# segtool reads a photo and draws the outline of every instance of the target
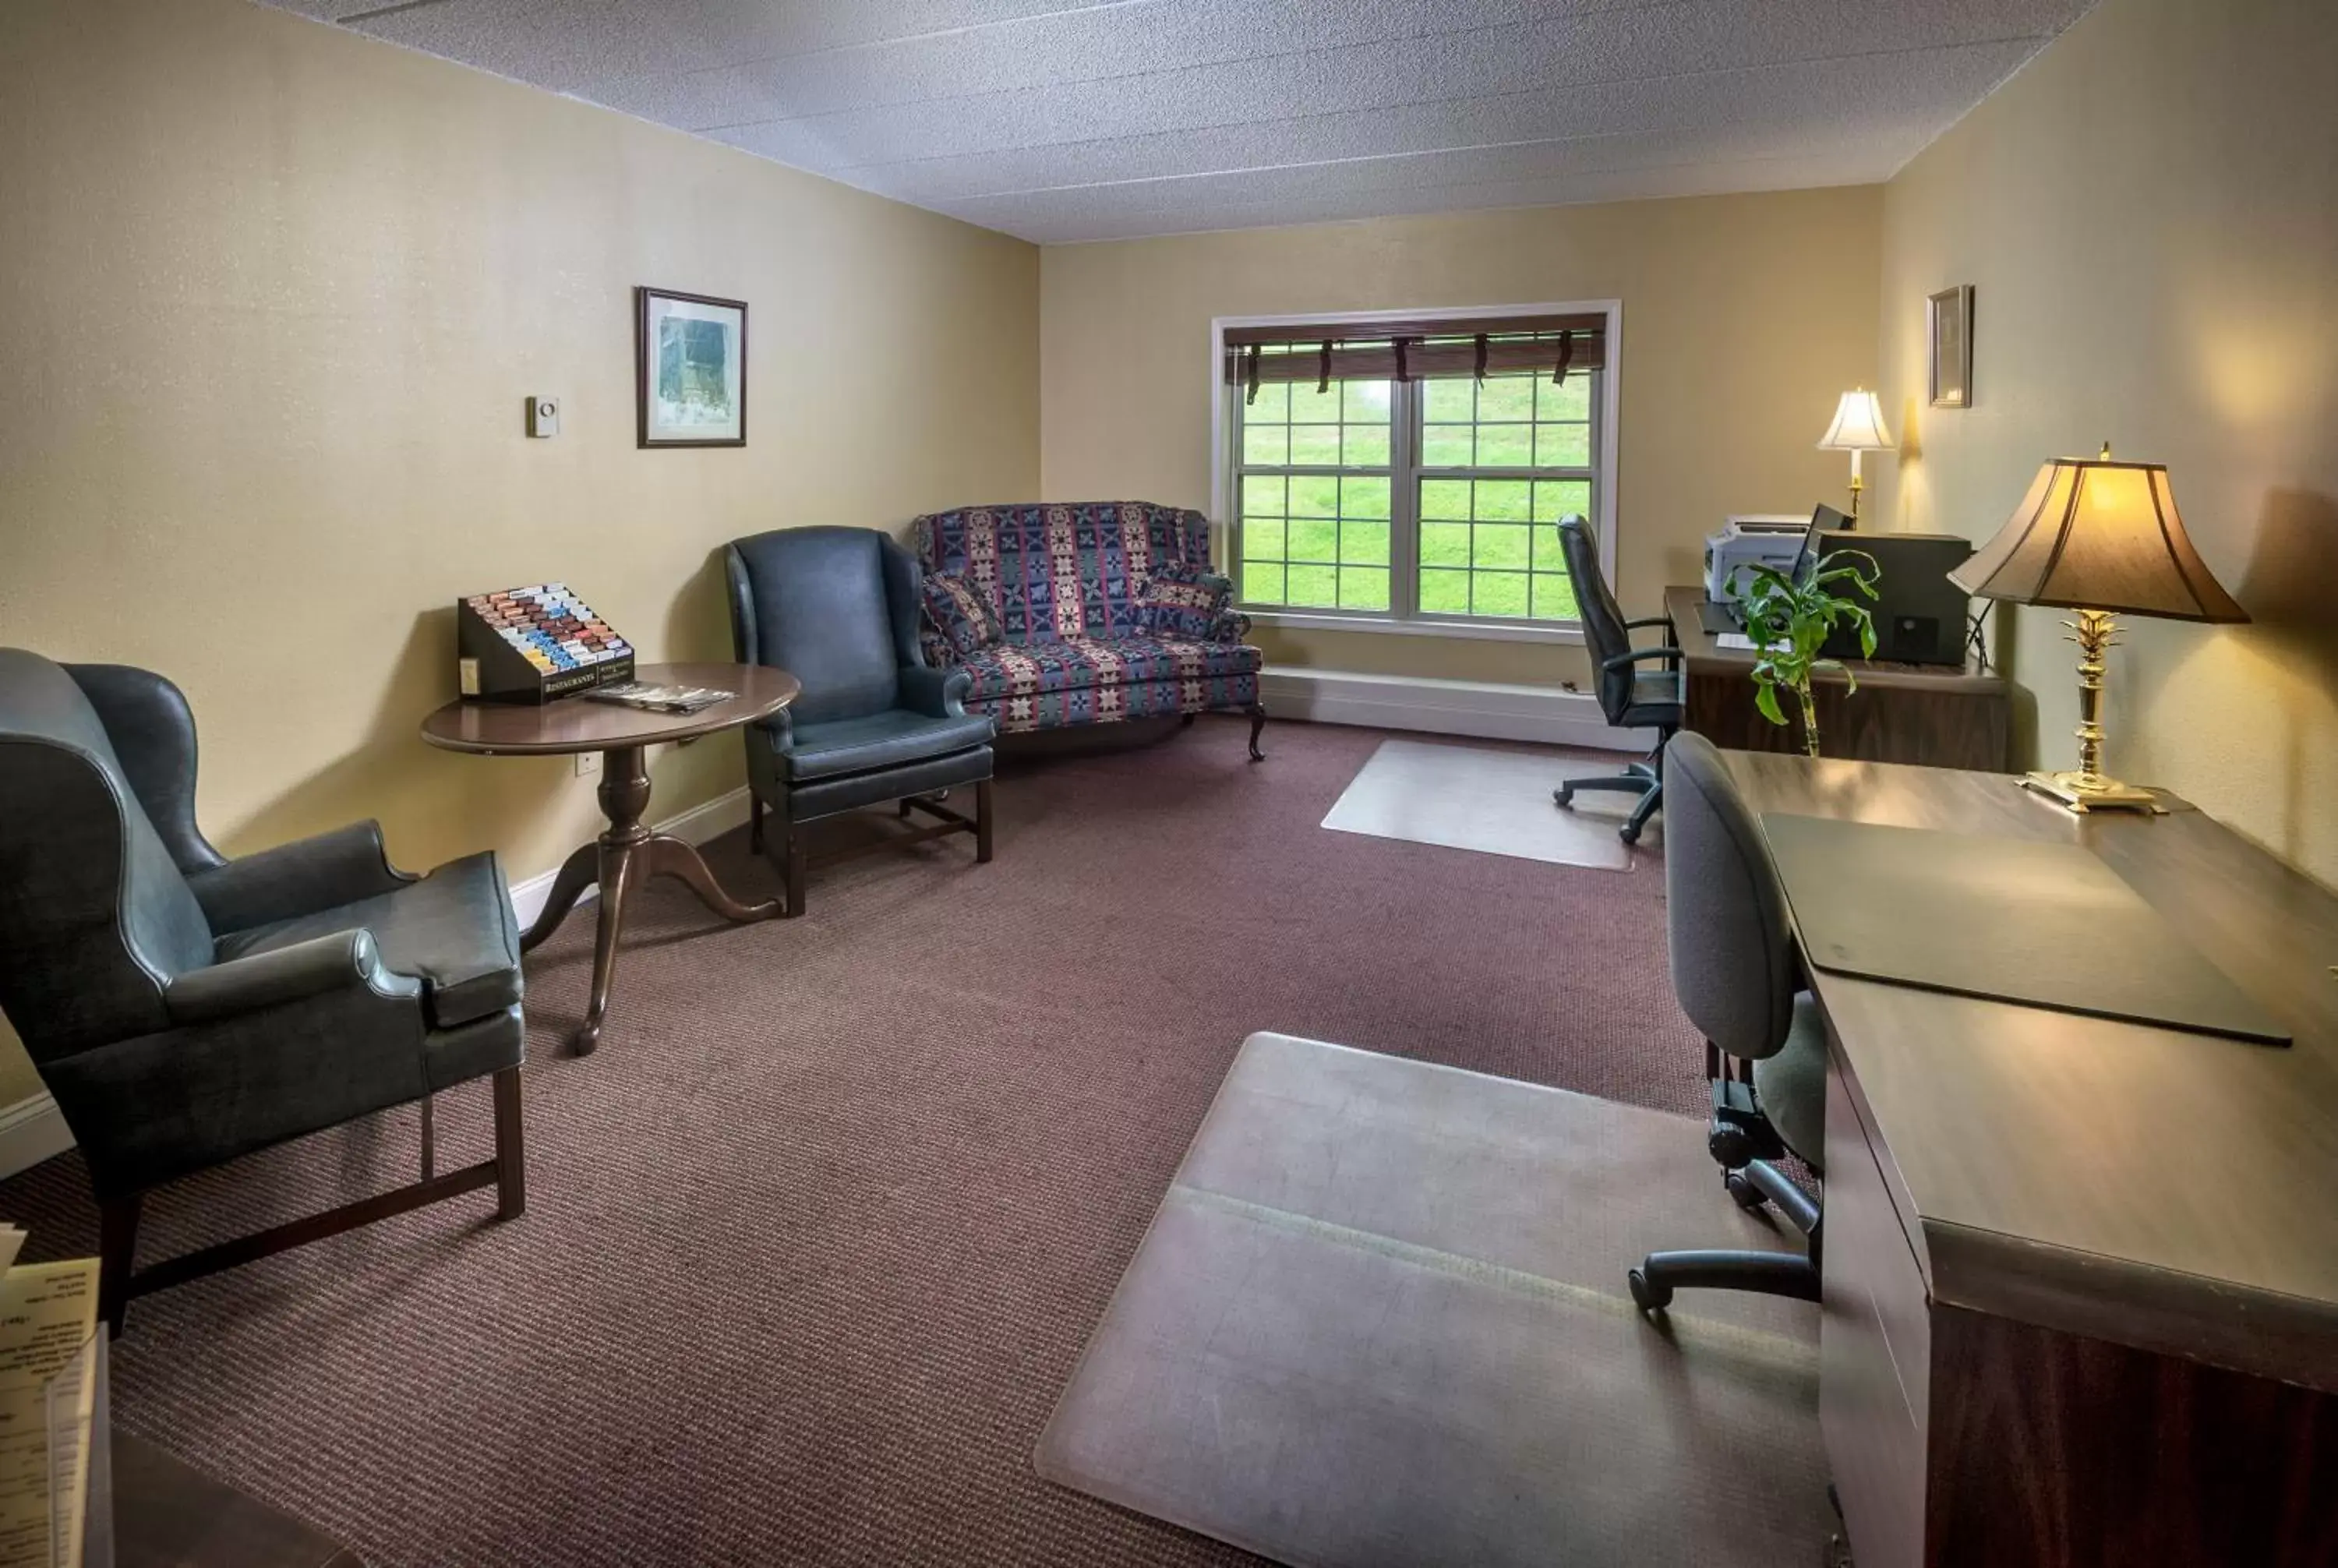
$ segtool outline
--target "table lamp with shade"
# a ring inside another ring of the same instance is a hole
[[[2115,644],[2117,612],[2216,623],[2247,622],[2249,615],[2217,582],[2187,538],[2164,465],[2112,461],[2107,444],[2097,459],[2059,458],[2044,465],[2009,523],[1967,563],[1950,573],[1950,581],[1977,597],[2072,609],[2071,638],[2079,647],[2079,768],[2070,771],[2029,773],[2023,782],[2074,810],[2156,808],[2153,794],[2102,774],[2100,703],[2107,651]]]
[[[1847,450],[1851,455],[1851,518],[1856,526],[1863,485],[1861,464],[1863,451],[1892,449],[1895,445],[1887,429],[1878,395],[1871,390],[1857,389],[1842,394],[1834,418],[1817,446],[1822,450]]]

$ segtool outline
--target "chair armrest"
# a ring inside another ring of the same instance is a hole
[[[389,867],[378,822],[367,821],[250,855],[192,875],[187,881],[215,931],[241,931],[313,914],[389,892],[413,880]]]
[[[1642,629],[1654,626],[1661,626],[1669,629],[1672,623],[1669,615],[1657,615],[1627,620],[1623,622],[1625,629],[1629,630]]]
[[[1634,649],[1610,657],[1603,661],[1601,666],[1603,671],[1612,672],[1626,669],[1637,662],[1647,660],[1659,660],[1677,665],[1685,655],[1684,650],[1676,647]]]
[[[921,665],[903,665],[899,671],[899,696],[903,706],[931,718],[953,718],[965,716],[964,701],[971,687],[971,672],[963,669],[938,670]]]
[[[169,982],[163,989],[164,1006],[172,1023],[180,1026],[218,1022],[289,1002],[338,991],[363,991],[380,997],[420,998],[422,981],[386,969],[369,931],[354,928],[184,973]]]
[[[1236,643],[1244,641],[1252,632],[1252,621],[1247,614],[1229,609],[1219,611],[1212,621],[1205,641],[1214,643]]]

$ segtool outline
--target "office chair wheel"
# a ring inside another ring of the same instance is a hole
[[[1563,808],[1571,808],[1574,787],[1572,783],[1566,783],[1553,791],[1554,802]]]
[[[1635,1267],[1628,1271],[1626,1280],[1628,1289],[1636,1308],[1645,1314],[1662,1310],[1668,1307],[1675,1294],[1670,1287],[1650,1280],[1640,1268]]]
[[[1709,1123],[1707,1143],[1709,1156],[1731,1176],[1760,1155],[1754,1138],[1744,1127],[1731,1122],[1717,1119]]]
[[[1724,1172],[1724,1185],[1729,1194],[1742,1210],[1752,1211],[1760,1210],[1766,1200],[1764,1194],[1741,1170],[1732,1170]]]
[[[1620,840],[1627,846],[1636,844],[1642,831],[1637,824],[1627,823],[1618,829]]]

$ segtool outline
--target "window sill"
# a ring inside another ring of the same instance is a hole
[[[1580,645],[1585,639],[1578,625],[1519,624],[1497,622],[1400,620],[1342,613],[1238,607],[1255,624],[1292,632],[1368,632],[1372,634]]]

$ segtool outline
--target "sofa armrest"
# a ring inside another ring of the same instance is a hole
[[[187,880],[215,932],[242,931],[312,914],[391,892],[413,879],[389,867],[378,824],[369,820],[250,855],[192,875]]]
[[[1213,642],[1230,643],[1241,642],[1247,639],[1252,628],[1252,619],[1246,614],[1231,609],[1219,611],[1212,621],[1206,641]]]
[[[963,669],[938,670],[920,665],[903,665],[899,671],[900,701],[904,707],[931,718],[965,717],[964,701],[971,688],[972,673]]]
[[[369,931],[353,928],[182,974],[165,985],[163,1003],[172,1024],[180,1026],[214,1023],[295,1001],[337,992],[357,993],[378,998],[401,998],[419,1002],[423,982],[385,968]]]

